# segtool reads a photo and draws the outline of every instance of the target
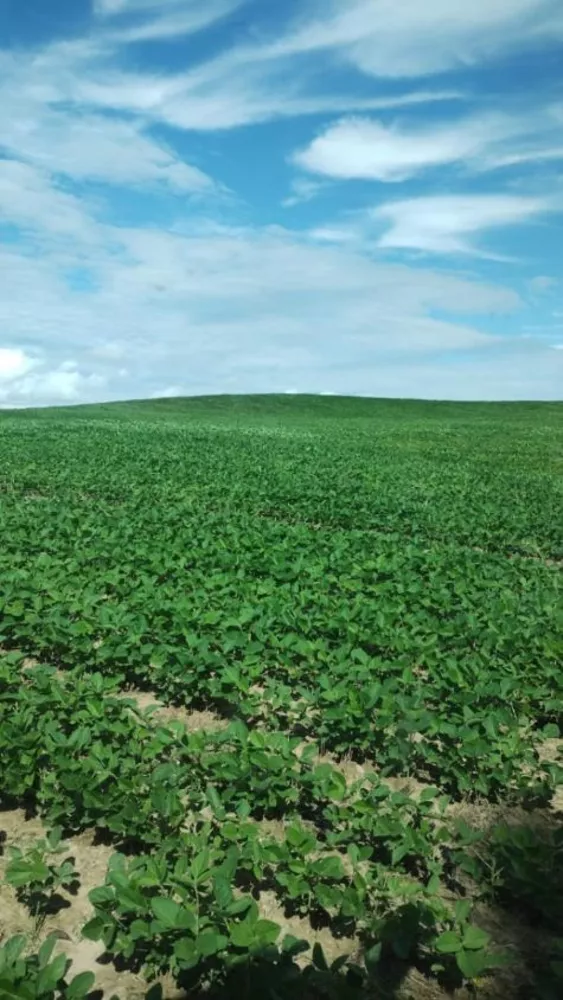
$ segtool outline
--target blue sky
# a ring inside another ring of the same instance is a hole
[[[557,0],[283,0],[5,0],[0,6],[0,407],[206,393],[305,392],[458,399],[563,399],[563,5]]]

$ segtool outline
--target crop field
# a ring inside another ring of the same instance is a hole
[[[562,1000],[563,988],[563,404],[449,404],[291,396],[169,400],[0,414],[0,998],[160,1000],[392,1000]]]

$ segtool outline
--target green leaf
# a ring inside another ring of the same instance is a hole
[[[180,963],[187,968],[193,968],[200,960],[200,956],[194,940],[188,938],[184,938],[174,943],[174,954]]]
[[[162,983],[156,983],[147,990],[144,1000],[163,1000],[163,988]]]
[[[461,950],[456,955],[456,960],[458,967],[465,978],[470,979],[474,979],[481,975],[488,967],[487,955],[482,952],[477,951]]]
[[[422,804],[433,801],[440,793],[439,789],[431,786],[424,788],[419,797],[419,802]]]
[[[228,938],[223,935],[210,931],[200,934],[196,939],[195,944],[198,952],[204,957],[209,957],[216,954],[225,948],[228,944]]]
[[[38,973],[36,981],[36,990],[38,997],[43,993],[49,993],[55,991],[66,973],[67,967],[70,963],[64,954],[58,956],[49,965],[45,967]]]
[[[82,1000],[92,989],[95,983],[95,976],[93,972],[86,971],[75,976],[70,983],[65,992],[65,997],[69,1000]]]
[[[233,900],[226,909],[226,913],[230,916],[235,916],[245,912],[252,906],[252,899],[248,897],[244,897]]]
[[[264,919],[259,919],[255,925],[255,933],[261,943],[272,944],[276,942],[279,936],[281,929],[279,925],[272,921]]]
[[[88,894],[88,898],[93,906],[99,906],[105,903],[112,903],[116,898],[114,890],[108,886],[102,886],[92,889]]]
[[[62,838],[63,830],[61,826],[56,826],[47,832],[47,842],[48,846],[51,851],[56,852],[61,844]]]
[[[176,902],[168,898],[158,897],[150,901],[151,910],[159,922],[163,925],[164,929],[170,930],[178,927],[183,908]]]
[[[435,940],[434,945],[437,951],[446,954],[453,954],[459,952],[462,947],[462,943],[458,934],[454,931],[447,931],[443,933]]]
[[[560,739],[560,733],[559,726],[554,723],[549,723],[542,728],[542,736],[546,739]]]
[[[294,935],[288,934],[284,936],[281,945],[281,951],[285,954],[295,957],[304,952],[309,950],[310,946],[309,942],[303,939],[297,939]]]
[[[230,885],[226,879],[216,878],[214,885],[215,897],[219,906],[222,909],[226,909],[233,902],[233,893]]]
[[[150,937],[151,931],[150,924],[142,920],[133,920],[128,931],[133,942],[134,941]]]
[[[373,973],[380,962],[382,951],[382,944],[380,941],[379,943],[372,945],[366,952],[364,956],[364,961],[368,972]]]
[[[42,969],[50,962],[52,954],[58,939],[55,934],[51,934],[46,939],[40,948],[38,954],[38,960],[39,968]]]
[[[471,900],[466,899],[462,899],[457,901],[455,905],[455,911],[456,919],[461,922],[466,921],[469,917],[471,911],[472,905]]]
[[[11,980],[0,978],[0,1000],[34,1000],[37,994],[34,991],[34,987],[29,984],[21,983],[16,986]]]
[[[209,802],[214,813],[219,820],[223,820],[225,818],[226,814],[225,808],[221,799],[214,785],[208,784],[206,788],[206,794]]]
[[[488,944],[490,940],[490,936],[486,932],[475,926],[470,926],[466,928],[463,937],[463,948],[469,950],[479,950],[485,948]]]
[[[38,859],[33,861],[24,859],[9,863],[6,869],[6,881],[16,888],[21,888],[34,883],[44,884],[48,879],[50,874],[49,868],[46,863]]]
[[[230,927],[229,931],[231,942],[237,947],[246,949],[254,943],[255,937],[254,930],[255,922],[243,921]]]
[[[341,859],[337,856],[329,856],[331,857],[321,858],[311,864],[311,868],[313,872],[321,877],[326,878],[340,879],[344,877],[344,871]]]
[[[99,916],[96,916],[84,925],[81,932],[82,936],[88,940],[97,941],[101,939],[105,928],[105,922],[103,918]]]
[[[27,942],[27,939],[25,935],[15,935],[8,940],[0,949],[0,953],[4,951],[5,965],[10,966],[17,962],[24,950]]]

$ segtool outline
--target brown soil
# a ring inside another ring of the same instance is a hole
[[[210,711],[201,711],[175,706],[164,705],[154,693],[132,689],[119,692],[117,696],[133,700],[138,710],[157,722],[166,724],[172,722],[179,722],[190,732],[203,731],[217,731],[228,726],[228,720]]]

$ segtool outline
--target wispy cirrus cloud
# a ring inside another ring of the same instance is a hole
[[[70,108],[56,109],[30,101],[27,106],[28,117],[22,121],[7,115],[3,125],[1,144],[6,152],[51,172],[80,180],[98,181],[114,185],[162,185],[178,192],[210,192],[215,186],[211,178],[198,168],[183,161],[164,143],[150,136],[138,122],[95,114],[79,113]]]
[[[396,78],[411,78],[440,73],[489,61],[500,54],[512,51],[523,51],[563,38],[563,12],[559,0],[475,0],[470,4],[452,3],[448,0],[404,0],[399,4],[391,0],[330,0],[321,4],[318,0],[309,0],[297,26],[271,48],[278,53],[309,54],[324,50],[336,52],[368,75]]]
[[[490,195],[448,195],[416,198],[386,203],[372,211],[371,216],[375,221],[380,221],[388,227],[379,240],[379,247],[420,250],[438,253],[484,253],[471,241],[471,237],[481,235],[489,230],[521,224],[548,214],[551,207],[549,200],[512,195],[494,194]]]
[[[124,116],[141,116],[144,124],[168,125],[176,129],[208,132],[290,118],[415,106],[464,99],[456,87],[409,87],[398,93],[366,92],[365,87],[329,87],[297,54],[277,52],[267,43],[238,43],[180,70],[141,68],[126,58],[129,42],[158,42],[167,36],[178,39],[212,26],[224,17],[228,7],[234,11],[248,0],[212,0],[208,5],[181,0],[175,3],[114,5],[105,12],[113,16],[99,17],[88,37],[52,44],[42,51],[15,56],[0,53],[0,84],[3,75],[7,95],[29,96],[39,105],[85,109],[91,112],[120,113]]]
[[[247,0],[206,0],[205,4],[198,0],[145,0],[102,0],[95,5],[94,12],[106,22],[105,39],[124,44],[129,43],[176,39],[197,33],[217,23],[242,6]],[[118,15],[126,15],[125,20]]]
[[[184,73],[167,76],[144,74],[125,73],[119,69],[109,70],[101,77],[95,66],[84,65],[74,96],[86,105],[142,115],[152,120],[186,130],[209,131],[224,130],[281,119],[356,111],[388,109],[459,100],[462,95],[454,89],[421,89],[390,96],[369,96],[352,92],[346,94],[311,88],[307,75],[291,74],[287,60],[262,60],[245,62],[238,50]]]
[[[49,236],[72,236],[79,234],[81,240],[91,242],[96,236],[95,226],[80,200],[55,182],[49,173],[28,164],[9,159],[0,159],[0,212],[3,221],[21,227],[25,230],[35,230]]]

